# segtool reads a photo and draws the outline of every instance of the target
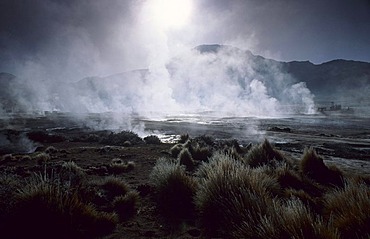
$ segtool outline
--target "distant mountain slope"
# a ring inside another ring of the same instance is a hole
[[[360,100],[368,97],[367,94],[370,90],[370,63],[357,61],[339,59],[319,64],[314,64],[308,61],[301,61],[281,62],[265,58],[261,56],[254,55],[249,51],[245,51],[245,54],[249,56],[257,67],[255,70],[263,74],[266,73],[266,68],[273,66],[274,67],[278,67],[282,72],[290,74],[296,82],[306,82],[308,87],[318,100],[341,100],[341,98],[346,98],[346,100]],[[212,45],[201,45],[194,48],[201,53],[216,53],[224,49],[240,50],[240,49],[228,46],[214,44]]]
[[[300,81],[306,82],[309,89],[319,98],[337,98],[341,95],[359,100],[363,97],[366,97],[366,91],[369,92],[370,86],[370,63],[345,60],[335,60],[328,62],[316,65],[315,65],[310,62],[292,62],[284,63],[284,69],[294,77]]]

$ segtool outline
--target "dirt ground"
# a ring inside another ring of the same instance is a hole
[[[105,238],[201,238],[201,229],[196,222],[184,223],[176,228],[172,228],[166,224],[157,211],[153,198],[153,189],[149,180],[149,176],[158,158],[163,157],[170,157],[169,149],[174,145],[170,143],[156,145],[150,144],[141,144],[129,146],[117,146],[81,140],[84,136],[100,132],[86,131],[80,129],[63,129],[55,132],[62,137],[58,140],[48,140],[34,144],[35,150],[40,152],[51,146],[57,148],[56,152],[50,153],[50,159],[45,166],[50,168],[60,165],[64,162],[73,161],[86,172],[88,182],[112,175],[108,168],[113,158],[119,158],[126,162],[132,161],[135,165],[133,170],[116,175],[128,183],[131,189],[138,191],[140,195],[139,207],[135,216],[130,219],[119,224],[115,231]],[[325,133],[307,134],[303,135],[302,131],[296,131],[286,128],[270,128],[265,138],[289,138],[291,142],[275,142],[274,146],[290,157],[300,158],[306,146],[315,146],[319,154],[330,164],[334,164],[347,173],[366,175],[370,175],[370,157],[369,153],[370,143],[366,136],[364,140],[359,143],[356,139],[352,139],[348,137],[344,140],[339,137]],[[10,171],[23,177],[29,176],[36,172],[42,172],[44,168],[32,160],[20,160],[25,155],[32,155],[32,153],[13,153],[14,160],[0,162],[0,173]],[[2,130],[4,135],[8,134],[24,135],[24,130],[11,132]],[[5,152],[3,147],[3,154],[12,152]]]

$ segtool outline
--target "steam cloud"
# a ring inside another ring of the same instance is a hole
[[[18,100],[17,104],[30,111],[56,111],[80,113],[91,113],[114,112],[129,114],[134,113],[146,116],[153,114],[168,114],[189,113],[209,111],[230,116],[275,116],[293,113],[312,113],[314,109],[313,96],[307,88],[304,83],[296,83],[289,74],[284,73],[278,68],[278,64],[272,62],[268,64],[264,61],[260,63],[255,61],[255,57],[249,52],[226,46],[210,46],[215,48],[215,51],[190,50],[172,58],[166,65],[160,65],[144,70],[135,71],[104,77],[94,77],[86,78],[74,83],[62,84],[50,84],[32,81],[25,84],[12,87]]]
[[[303,82],[298,82],[282,70],[276,62],[269,60],[263,61],[249,52],[226,46],[211,50],[192,49],[195,35],[204,31],[193,23],[193,27],[184,27],[183,32],[188,33],[190,40],[186,40],[179,32],[156,28],[150,22],[145,5],[146,1],[112,1],[108,9],[101,1],[65,1],[47,0],[45,1],[27,1],[21,4],[13,1],[4,1],[3,6],[11,5],[17,11],[6,20],[17,30],[8,29],[11,25],[3,26],[0,36],[0,45],[7,45],[0,57],[2,63],[1,68],[16,75],[17,79],[10,82],[8,96],[14,101],[6,103],[14,110],[33,112],[56,111],[79,113],[93,113],[112,112],[112,120],[120,121],[122,114],[137,114],[150,117],[166,114],[191,113],[207,111],[229,116],[274,116],[293,113],[312,113],[314,109],[313,96]],[[210,31],[206,31],[203,40],[209,38]],[[210,13],[204,17],[209,20],[214,16]],[[224,42],[234,42],[231,38]],[[82,78],[87,75],[96,77]],[[195,21],[201,21],[199,15]],[[145,70],[130,71],[141,68]],[[214,25],[223,23],[216,21]],[[101,9],[107,9],[104,13]]]

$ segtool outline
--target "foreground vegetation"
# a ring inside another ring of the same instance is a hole
[[[172,146],[171,155],[177,157],[172,159],[160,158],[152,171],[151,178],[157,193],[158,204],[164,217],[176,217],[177,221],[188,221],[190,212],[194,220],[202,226],[204,237],[241,238],[368,238],[370,234],[370,194],[369,179],[347,175],[334,166],[325,165],[322,158],[312,148],[306,149],[301,159],[290,158],[277,150],[266,140],[261,144],[245,148],[241,147],[234,141],[220,143],[204,137],[193,139],[183,136],[183,143]]]
[[[122,176],[132,171],[139,170],[134,162],[115,157],[108,160],[103,175],[98,169],[88,172],[73,161],[69,161],[53,164],[53,155],[61,153],[59,149],[50,146],[39,152],[21,156],[3,155],[0,164],[11,162],[34,162],[37,170],[24,177],[5,167],[0,174],[0,238],[100,238],[114,233],[120,225],[133,219],[144,207],[140,207],[143,196],[155,206],[155,210],[171,234],[187,225],[195,227],[194,237],[209,238],[213,237],[222,238],[370,238],[370,179],[365,177],[349,175],[332,165],[326,165],[313,148],[307,148],[300,159],[292,158],[279,151],[267,140],[257,145],[241,146],[236,140],[219,141],[207,136],[191,138],[187,135],[182,135],[178,143],[162,154],[151,169],[148,184],[141,187],[140,192],[133,189]],[[161,143],[157,137],[151,136],[141,140],[133,131],[101,136],[96,135],[82,136],[80,140],[84,142],[97,142],[107,145],[118,145],[124,147],[133,147],[147,144],[156,145]],[[114,149],[104,146],[97,149],[96,153],[103,154]]]

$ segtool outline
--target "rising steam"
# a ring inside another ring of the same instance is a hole
[[[135,113],[144,116],[155,114],[197,113],[206,111],[228,116],[276,116],[294,113],[312,113],[314,109],[313,96],[304,83],[296,83],[289,74],[281,72],[278,63],[268,60],[258,61],[256,57],[249,52],[226,46],[213,45],[215,46],[202,46],[173,57],[166,65],[158,65],[147,70],[134,71],[101,78],[95,77],[86,78],[74,83],[55,85],[32,81],[12,88],[17,98],[17,105],[23,106],[21,110],[38,111],[56,111],[80,113],[92,113],[115,112],[129,114]]]

